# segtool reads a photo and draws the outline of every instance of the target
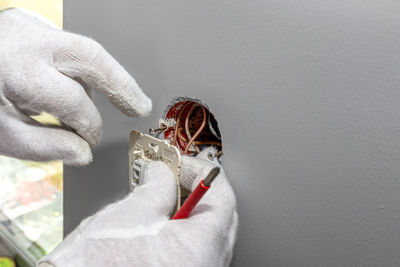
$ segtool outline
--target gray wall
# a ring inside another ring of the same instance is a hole
[[[400,1],[324,1],[312,0],[290,1],[127,1],[88,1],[66,0],[65,5],[65,29],[97,38],[132,74],[154,102],[154,111],[150,117],[142,120],[129,119],[120,114],[105,98],[97,94],[96,102],[104,118],[104,138],[101,146],[95,150],[94,163],[84,168],[65,168],[65,227],[67,233],[83,218],[107,203],[120,197],[128,191],[128,133],[133,128],[143,130],[156,125],[159,114],[173,96],[186,95],[201,98],[210,105],[221,125],[225,152],[224,165],[237,194],[241,228],[233,266],[399,266],[400,259]]]

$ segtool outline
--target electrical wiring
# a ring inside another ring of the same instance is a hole
[[[176,146],[177,145],[176,141],[177,139],[177,135],[180,121],[182,114],[185,109],[190,103],[191,102],[187,102],[187,104],[186,102],[180,111],[178,116],[176,120],[175,130],[172,144]]]
[[[201,132],[204,128],[206,124],[207,120],[207,116],[205,108],[202,105],[201,108],[202,109],[204,118],[202,123],[198,130],[197,131],[189,141],[185,149],[184,154],[186,155],[191,145],[195,139],[199,136]]]
[[[188,140],[182,135],[183,127],[179,127],[178,130],[177,134],[180,139],[181,139],[186,143],[188,143]]]
[[[199,145],[212,145],[221,146],[223,145],[219,142],[215,141],[194,141],[194,144]]]
[[[213,145],[217,150],[216,156],[219,158],[222,154],[222,148],[221,135],[218,126],[218,124],[213,115],[206,106],[202,104],[200,100],[192,99],[185,97],[175,98],[166,109],[160,120],[159,129],[151,129],[153,134],[162,133],[164,139],[169,140],[171,144],[177,147],[183,155],[188,155],[193,156],[199,153],[205,148]]]
[[[193,104],[185,120],[185,128],[186,134],[188,137],[189,138],[188,147],[190,147],[189,143],[192,138],[191,133],[190,135],[189,122],[190,116],[191,116],[195,108],[199,106],[198,104]],[[199,147],[195,145],[196,146],[194,146],[198,154],[201,151]],[[206,119],[204,115],[202,123],[207,120]]]

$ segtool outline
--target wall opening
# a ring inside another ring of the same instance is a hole
[[[218,158],[222,157],[222,140],[217,121],[207,105],[200,100],[186,97],[178,97],[171,101],[160,118],[159,125],[159,129],[154,130],[150,128],[150,133],[157,133],[157,137],[169,140],[171,144],[176,145],[183,155],[195,156],[204,149],[211,146],[216,148],[217,152],[214,156]]]

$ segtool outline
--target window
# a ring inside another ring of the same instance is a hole
[[[28,264],[33,265],[42,257],[54,249],[63,240],[63,166],[62,161],[41,162],[25,161],[3,156],[0,156],[0,236],[2,240],[25,260]]]

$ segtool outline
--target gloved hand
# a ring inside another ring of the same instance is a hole
[[[148,167],[144,176],[144,184],[138,187],[124,199],[108,206],[96,214],[86,219],[52,252],[39,262],[38,267],[91,266],[202,266],[228,266],[231,260],[238,226],[235,197],[232,189],[223,171],[216,177],[210,188],[197,205],[188,218],[177,220],[168,220],[176,204],[176,183],[172,174],[168,167],[160,162],[153,162]],[[211,151],[215,153],[215,149],[206,149],[195,158],[184,157],[182,168],[181,183],[194,189],[198,184],[218,162],[207,160],[207,154]]]
[[[0,12],[0,154],[26,159],[43,160],[62,159],[66,164],[79,165],[88,164],[92,157],[90,148],[98,144],[101,138],[101,117],[90,97],[90,89],[96,89],[107,95],[113,104],[128,116],[145,116],[149,114],[152,107],[151,100],[144,94],[135,81],[100,44],[88,38],[53,28],[41,20],[18,9],[11,9]],[[61,128],[43,126],[29,117],[44,111],[58,117],[65,127]]]

